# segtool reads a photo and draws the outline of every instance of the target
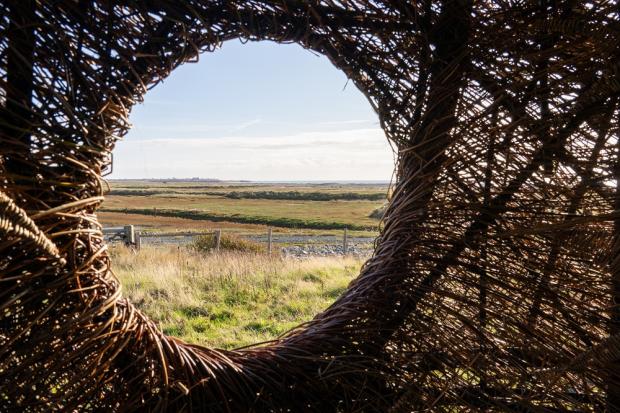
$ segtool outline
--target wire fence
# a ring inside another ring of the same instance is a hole
[[[272,228],[268,228],[263,234],[235,234],[235,236],[265,245],[265,251],[270,254],[279,249],[291,255],[306,255],[353,254],[360,255],[372,248],[375,238],[370,236],[351,236],[348,229],[344,229],[340,235],[334,234],[321,235],[297,233],[275,234]],[[146,232],[133,225],[103,228],[105,240],[110,243],[122,243],[137,250],[141,249],[145,245],[184,245],[192,243],[197,237],[206,236],[215,236],[214,249],[219,252],[223,230],[218,228],[210,231],[195,231]]]

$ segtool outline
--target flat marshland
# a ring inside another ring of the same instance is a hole
[[[352,257],[315,257],[302,260],[258,253],[234,252],[201,252],[188,247],[145,247],[137,253],[122,246],[112,247],[113,270],[122,283],[123,295],[159,324],[163,331],[192,343],[227,349],[235,348],[276,338],[287,330],[308,320],[327,307],[339,296],[358,273],[363,261]]]
[[[388,184],[275,184],[228,182],[182,181],[111,181],[108,195],[98,218],[104,225],[111,226],[134,224],[146,229],[185,230],[191,229],[200,230],[220,228],[239,233],[263,233],[267,227],[274,227],[277,231],[285,233],[301,229],[306,233],[340,233],[344,227],[360,235],[376,235],[378,227],[378,220],[370,217],[371,212],[385,203]]]

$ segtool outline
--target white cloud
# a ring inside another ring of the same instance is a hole
[[[200,121],[190,117],[186,119],[180,117],[169,119],[164,116],[156,121],[145,122],[140,119],[133,125],[127,136],[131,139],[149,140],[154,139],[191,139],[195,137],[212,139],[225,137],[259,137],[263,138],[278,136],[287,138],[301,130],[308,133],[325,132],[346,132],[354,128],[358,131],[365,128],[378,129],[378,122],[372,120],[356,119],[337,121],[313,122],[301,122],[265,119],[259,116],[247,120],[227,121],[208,120]]]
[[[372,179],[389,180],[393,169],[393,155],[382,130],[377,128],[369,128],[330,132],[310,132],[280,137],[237,137],[126,140],[119,143],[115,153],[114,178],[190,177],[195,176],[226,179],[279,180],[364,180]]]
[[[237,124],[230,129],[230,131],[238,131],[243,130],[261,123],[261,119],[259,118],[255,118],[255,119]]]

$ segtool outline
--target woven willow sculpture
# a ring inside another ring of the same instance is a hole
[[[101,1],[1,0],[0,55],[0,411],[391,411],[547,411],[620,411],[620,289],[619,142],[620,7],[616,1],[479,1],[251,0],[247,1],[185,0]],[[398,150],[395,192],[385,216],[374,254],[338,301],[311,321],[271,343],[233,352],[197,347],[166,335],[122,297],[120,285],[114,277],[96,213],[105,193],[101,175],[116,141],[127,132],[129,110],[145,93],[178,66],[234,38],[295,43],[326,56],[356,84],[379,115],[383,130]]]

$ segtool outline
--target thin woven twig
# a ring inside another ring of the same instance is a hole
[[[617,1],[567,2],[549,1],[504,2],[457,0],[408,2],[351,0],[329,1],[69,1],[2,0],[0,28],[0,411],[401,411],[618,411],[620,407],[620,216],[619,177],[620,7]],[[119,283],[109,269],[109,259],[96,214],[104,193],[100,177],[116,141],[127,132],[130,107],[176,67],[232,38],[296,43],[328,57],[368,98],[398,154],[395,188],[373,256],[339,299],[311,321],[271,343],[235,351],[222,351],[191,345],[166,335],[121,296]]]

